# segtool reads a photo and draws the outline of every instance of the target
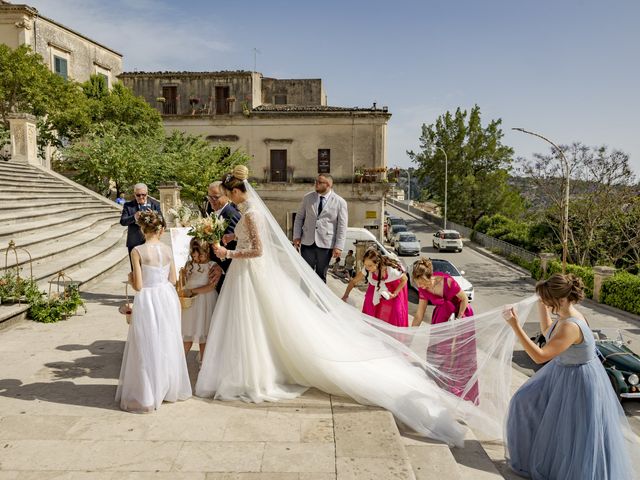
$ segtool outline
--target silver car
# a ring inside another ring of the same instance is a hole
[[[421,250],[421,245],[419,240],[418,240],[413,232],[410,232],[399,232],[396,236],[394,240],[394,245],[396,252],[400,255],[419,255]]]
[[[470,282],[462,276],[466,273],[462,270],[458,270],[450,261],[442,259],[431,259],[434,272],[439,272],[446,273],[452,277],[457,282],[460,287],[467,295],[468,300],[471,302],[474,298],[474,288],[471,282]],[[411,287],[417,290],[417,286],[411,283]]]

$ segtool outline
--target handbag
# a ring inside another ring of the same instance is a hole
[[[133,307],[132,303],[130,303],[128,292],[128,282],[125,282],[125,302],[118,309],[121,314],[125,316],[126,323],[129,324],[131,323]]]

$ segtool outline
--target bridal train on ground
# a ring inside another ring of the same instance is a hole
[[[238,399],[249,402],[275,401],[298,396],[311,386],[330,394],[348,396],[363,404],[380,406],[392,412],[398,420],[418,433],[458,446],[462,445],[467,424],[481,437],[500,438],[511,392],[510,386],[511,360],[515,338],[499,310],[439,325],[425,325],[415,328],[396,327],[366,315],[339,299],[311,270],[290,243],[272,215],[251,186],[244,181],[248,199],[239,205],[243,215],[235,230],[238,243],[213,316],[203,361],[196,385],[196,395],[223,400]],[[455,361],[456,341],[460,347],[472,340],[477,350],[477,372],[471,377],[463,371],[464,378],[453,378],[457,370],[445,367]],[[517,305],[521,318],[525,320],[536,297],[530,297]],[[479,385],[478,406],[460,398],[475,385]],[[446,357],[438,358],[433,346],[443,342],[450,346]],[[462,382],[467,382],[460,397],[448,392],[453,384],[459,389]]]

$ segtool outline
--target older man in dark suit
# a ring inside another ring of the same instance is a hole
[[[222,242],[229,251],[235,249],[236,240],[228,240],[233,237],[236,225],[241,218],[241,214],[224,193],[221,180],[209,184],[207,195],[207,202],[206,211],[207,215],[214,215],[225,219],[228,224],[223,237]],[[220,259],[216,257],[211,247],[211,259],[219,265],[224,273],[228,270],[232,259]],[[215,289],[219,292],[224,281],[224,275],[222,275]],[[216,272],[212,270],[209,275],[213,278]]]
[[[139,183],[134,186],[134,200],[124,203],[120,221],[120,225],[128,227],[126,244],[129,252],[130,264],[131,262],[130,254],[133,248],[137,246],[145,243],[145,238],[137,222],[140,212],[146,210],[152,210],[161,213],[160,203],[148,196],[148,188],[144,183]]]

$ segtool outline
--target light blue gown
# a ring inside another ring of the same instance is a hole
[[[637,478],[631,462],[631,450],[637,452],[637,445],[621,406],[612,389],[606,372],[597,356],[594,337],[584,320],[572,317],[566,320],[576,324],[581,329],[584,339],[582,343],[573,345],[542,368],[519,389],[511,400],[506,426],[507,459],[511,468],[518,474],[531,479],[594,480],[623,480]],[[558,320],[549,329],[547,340],[552,337]]]

